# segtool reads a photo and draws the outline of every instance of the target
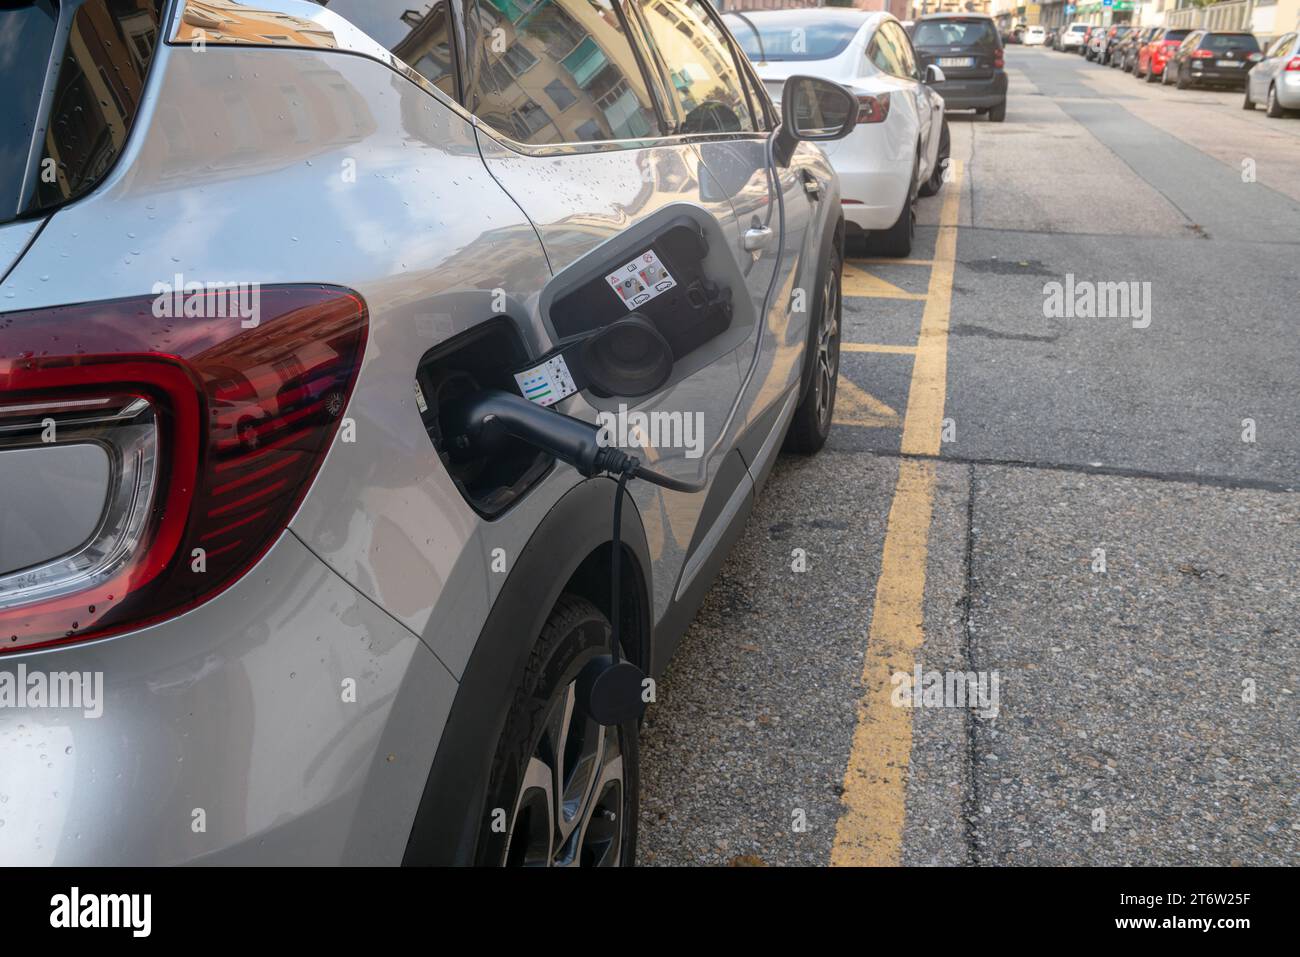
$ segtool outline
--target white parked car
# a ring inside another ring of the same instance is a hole
[[[822,145],[840,179],[842,208],[849,238],[867,238],[874,252],[887,256],[910,256],[914,232],[916,196],[934,195],[941,188],[950,148],[943,99],[930,85],[945,80],[938,66],[922,67],[902,24],[890,13],[839,8],[725,13],[723,17],[774,99],[779,98],[787,76],[810,75],[831,79],[852,90],[860,105],[856,128],[845,139]]]
[[[1046,37],[1046,32],[1045,28],[1039,25],[1031,25],[1025,31],[1021,42],[1025,45],[1044,45]]]
[[[1082,22],[1073,22],[1067,28],[1058,34],[1058,49],[1077,51],[1083,43],[1089,24]]]

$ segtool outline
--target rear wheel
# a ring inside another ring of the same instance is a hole
[[[1007,103],[1005,98],[989,110],[989,119],[993,122],[1001,122],[1005,121]]]
[[[1244,94],[1242,106],[1243,109],[1249,111],[1254,111],[1255,105],[1251,98],[1250,93],[1249,83],[1248,80],[1244,89]]]
[[[914,239],[918,185],[916,181],[919,165],[919,144],[918,144],[908,191],[898,218],[894,224],[886,230],[870,235],[868,241],[868,248],[879,255],[894,258],[905,258],[910,255]]]
[[[1185,90],[1189,88],[1190,84],[1190,78],[1186,70],[1180,68],[1176,77],[1176,87],[1181,90]]]
[[[1284,116],[1286,112],[1281,106],[1278,101],[1275,85],[1271,84],[1268,91],[1266,114],[1271,118],[1280,118]]]
[[[810,455],[819,451],[826,442],[832,423],[837,386],[840,354],[841,300],[841,264],[838,250],[833,249],[823,282],[820,314],[817,318],[816,337],[805,360],[813,364],[812,377],[807,390],[791,421],[784,443],[785,450]]]
[[[941,123],[941,132],[934,170],[926,183],[921,186],[919,194],[924,197],[936,195],[942,188],[945,174],[950,158],[950,133],[946,118]]]
[[[557,603],[534,646],[499,741],[491,773],[478,864],[518,866],[617,866],[634,864],[638,805],[639,771],[636,721],[607,729],[585,715],[577,699],[577,677],[588,662],[611,651],[609,620],[586,599],[564,594]]]

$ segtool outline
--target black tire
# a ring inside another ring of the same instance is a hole
[[[1172,75],[1171,70],[1175,66],[1167,61],[1161,73],[1161,84],[1167,86],[1172,82],[1170,78]]]
[[[907,258],[911,253],[914,238],[918,187],[916,180],[919,164],[919,143],[918,152],[915,158],[908,192],[898,218],[892,226],[885,230],[868,235],[868,249],[879,256],[893,258]]]
[[[1001,122],[1005,121],[1007,104],[1005,97],[1001,102],[989,109],[989,118],[991,122]]]
[[[1266,115],[1271,118],[1281,118],[1285,116],[1287,112],[1279,103],[1277,98],[1275,85],[1271,84],[1267,95]]]
[[[945,174],[950,158],[950,133],[946,118],[941,122],[941,135],[936,157],[935,167],[929,179],[920,187],[919,196],[926,197],[937,195],[942,189]]]
[[[639,789],[639,761],[636,721],[611,729],[602,729],[574,707],[573,683],[586,663],[611,651],[611,626],[601,611],[585,599],[566,594],[561,596],[537,639],[503,727],[491,769],[477,862],[481,865],[584,866],[633,865],[635,858]],[[559,798],[577,794],[562,807]]]
[[[806,392],[791,420],[783,445],[785,451],[808,455],[816,454],[824,445],[831,429],[838,378],[842,321],[842,303],[841,290],[842,268],[839,251],[832,247],[830,263],[824,276],[816,337],[811,339],[805,362],[813,363],[812,375]]]
[[[1251,99],[1248,80],[1244,89],[1244,93],[1242,106],[1243,110],[1254,112],[1255,108],[1255,104]]]
[[[1177,89],[1182,90],[1190,89],[1191,81],[1187,71],[1180,67],[1175,81]]]

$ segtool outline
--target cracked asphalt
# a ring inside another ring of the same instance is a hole
[[[1010,48],[1011,99],[1005,124],[953,114],[953,155],[964,165],[947,337],[946,433],[934,465],[916,667],[997,677],[996,716],[952,706],[913,707],[906,753],[875,785],[901,788],[905,810],[896,837],[896,863],[911,865],[1297,864],[1300,860],[1300,707],[1300,339],[1295,329],[1300,243],[1300,119],[1272,120],[1240,110],[1240,94],[1153,87],[1066,53]],[[843,816],[879,578],[901,466],[915,458],[900,451],[915,358],[905,352],[845,351],[840,375],[874,402],[843,402],[828,446],[818,457],[780,460],[747,528],[665,676],[643,732],[641,864],[822,865],[830,862]],[[1045,284],[1068,280],[1149,283],[1150,325],[1140,329],[1127,319],[1044,319]],[[846,295],[845,343],[909,347],[917,341],[926,301]],[[851,263],[905,292],[926,294],[943,194],[922,202],[917,264]],[[806,571],[792,570],[796,548],[807,554]]]

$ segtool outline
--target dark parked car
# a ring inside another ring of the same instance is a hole
[[[1104,26],[1097,25],[1093,25],[1088,28],[1085,34],[1083,43],[1081,47],[1080,52],[1084,55],[1085,59],[1090,61],[1097,58],[1100,41],[1102,36],[1106,29]]]
[[[1163,28],[1157,27],[1149,27],[1129,31],[1116,47],[1111,63],[1125,72],[1133,72],[1137,62],[1138,51],[1158,33]]]
[[[912,38],[922,71],[933,63],[943,71],[946,80],[931,85],[943,98],[947,110],[973,109],[978,113],[987,113],[992,122],[1002,122],[1005,118],[1008,82],[1004,67],[1004,50],[994,20],[985,14],[931,14],[919,19],[913,29]]]
[[[1180,90],[1195,86],[1224,86],[1237,89],[1245,89],[1249,71],[1262,56],[1258,42],[1253,34],[1242,32],[1214,32],[1197,30],[1188,35],[1167,62],[1163,82],[1176,84]]]
[[[1114,55],[1119,45],[1134,29],[1129,25],[1117,25],[1111,27],[1103,36],[1100,47],[1099,62],[1105,65],[1116,66]]]

